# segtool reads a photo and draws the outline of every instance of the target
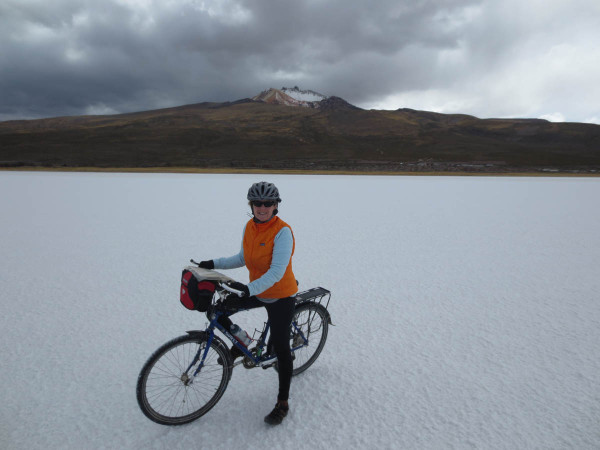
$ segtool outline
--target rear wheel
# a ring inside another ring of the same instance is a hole
[[[178,337],[168,342],[155,351],[142,368],[137,381],[137,399],[142,412],[150,419],[158,423],[168,425],[179,425],[191,422],[208,412],[218,401],[224,393],[231,376],[230,357],[226,347],[216,338],[212,341],[205,358],[204,365],[198,374],[192,378],[199,365],[198,357],[201,358],[207,346],[206,336],[193,334]],[[219,358],[227,363],[223,364],[216,362]]]
[[[327,338],[329,321],[329,315],[326,309],[320,304],[310,302],[298,306],[293,317],[292,324],[290,331],[290,343],[293,353],[293,375],[297,375],[305,370],[313,364],[321,352],[325,344]]]

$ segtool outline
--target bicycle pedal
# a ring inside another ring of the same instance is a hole
[[[276,361],[267,365],[263,365],[262,368],[263,369],[265,370],[272,367],[276,365],[277,362]]]

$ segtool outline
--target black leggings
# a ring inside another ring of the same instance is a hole
[[[290,297],[279,299],[272,303],[266,303],[261,301],[255,297],[245,298],[231,297],[224,300],[224,307],[231,309],[251,309],[261,307],[266,308],[271,328],[271,332],[268,346],[273,346],[278,362],[279,388],[278,401],[288,401],[293,367],[293,363],[290,346],[290,337],[289,330],[295,309],[295,299]],[[228,316],[223,315],[219,317],[218,322],[229,331],[232,323]]]

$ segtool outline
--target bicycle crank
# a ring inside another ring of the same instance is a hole
[[[249,357],[245,355],[242,361],[244,368],[249,369],[255,368],[256,366],[255,362]],[[257,349],[256,347],[252,349],[251,350],[252,355],[255,359],[257,356]]]

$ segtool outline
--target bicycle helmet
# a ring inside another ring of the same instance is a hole
[[[274,184],[263,181],[255,183],[249,188],[247,196],[248,201],[275,201],[279,203],[283,200],[279,197],[279,192],[277,188]]]

